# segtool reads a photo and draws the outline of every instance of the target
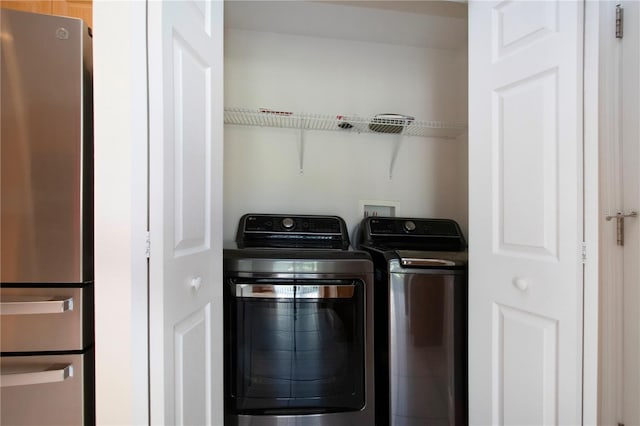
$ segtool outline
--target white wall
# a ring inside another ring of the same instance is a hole
[[[397,158],[393,178],[389,179],[389,168],[396,136],[385,134],[342,134],[338,132],[307,131],[305,135],[304,174],[298,174],[297,130],[233,126],[225,125],[225,196],[224,201],[225,241],[233,241],[240,215],[251,212],[276,213],[337,214],[346,220],[351,231],[362,217],[359,207],[359,200],[391,200],[399,203],[397,216],[446,217],[457,219],[465,231],[467,227],[467,149],[465,136],[452,140],[411,137],[404,140]],[[420,121],[466,122],[467,76],[466,51],[416,47],[230,29],[225,33],[225,107],[265,108],[297,112],[367,116],[379,113],[399,113],[413,116]]]
[[[103,1],[94,2],[94,46],[95,164],[95,285],[96,419],[98,425],[119,425],[148,424],[147,312],[147,289],[145,248],[146,211],[146,139],[145,2]]]

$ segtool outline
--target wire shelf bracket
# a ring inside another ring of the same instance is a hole
[[[299,173],[300,175],[304,174],[304,142],[305,144],[304,137],[304,130],[300,129],[299,132],[298,145],[299,167]]]

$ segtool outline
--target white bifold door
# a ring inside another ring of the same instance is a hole
[[[470,425],[579,425],[582,420],[582,319],[583,269],[581,249],[583,239],[582,132],[583,27],[584,3],[580,1],[469,2],[469,165],[470,169],[469,256],[469,365]]]
[[[149,172],[150,273],[149,296],[150,357],[150,415],[152,424],[222,425],[222,206],[222,89],[223,3],[219,1],[184,1],[148,1],[149,149]]]

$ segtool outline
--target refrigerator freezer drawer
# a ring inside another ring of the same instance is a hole
[[[93,392],[90,390],[93,386],[93,351],[84,354],[72,355],[24,356],[15,357],[7,356],[0,357],[0,407],[0,425],[80,425],[93,423],[95,415],[91,412]]]
[[[80,288],[10,288],[6,287],[0,288],[0,349],[3,353],[18,352],[83,350],[93,344],[93,284]]]

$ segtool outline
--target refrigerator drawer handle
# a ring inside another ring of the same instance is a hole
[[[73,376],[73,365],[67,365],[62,368],[50,370],[3,374],[0,377],[0,387],[21,386],[36,384],[40,384],[61,382]]]
[[[18,315],[41,314],[50,314],[61,313],[73,310],[73,297],[52,300],[35,297],[31,298],[22,298],[12,300],[6,296],[0,304],[0,315]]]

